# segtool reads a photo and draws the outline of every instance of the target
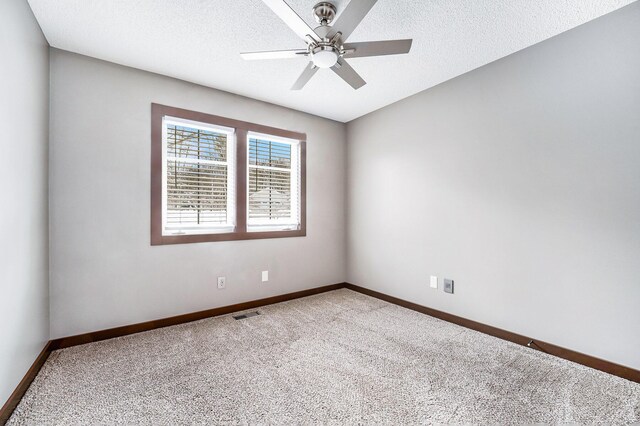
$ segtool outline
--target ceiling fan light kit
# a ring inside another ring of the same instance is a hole
[[[330,68],[336,64],[340,55],[340,51],[332,46],[317,46],[311,50],[311,54],[312,60],[315,66],[322,68]]]
[[[346,62],[345,58],[365,57],[408,53],[412,43],[412,39],[349,43],[345,43],[349,36],[375,4],[377,0],[351,0],[334,24],[330,25],[336,16],[337,11],[335,6],[329,2],[320,2],[313,7],[313,13],[315,20],[321,25],[313,29],[289,7],[285,0],[263,0],[293,31],[307,43],[307,49],[259,52],[241,53],[242,57],[247,60],[270,59],[282,59],[297,58],[302,56],[310,58],[309,62],[298,79],[290,89],[295,90],[301,90],[319,68],[330,69],[356,90],[366,83],[354,69]]]

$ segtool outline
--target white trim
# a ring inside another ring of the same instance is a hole
[[[247,146],[249,145],[248,140],[252,138],[271,142],[282,143],[292,145],[299,145],[300,142],[301,141],[293,138],[288,138],[266,134],[250,131],[247,134]]]
[[[200,226],[194,225],[182,227],[174,227],[173,225],[163,231],[163,236],[188,235],[213,234],[218,233],[226,233],[235,231],[235,226],[223,224],[219,226],[213,226],[209,225],[205,226]]]
[[[176,157],[167,155],[165,158],[165,162],[169,162],[169,161],[189,163],[196,164],[219,165],[228,165],[228,160],[224,161],[206,160],[193,158],[183,157]],[[228,145],[230,145],[228,137],[227,139],[227,152],[228,150]]]
[[[300,230],[300,225],[293,223],[285,223],[281,224],[275,223],[265,223],[263,224],[255,224],[247,225],[247,232],[258,232],[275,231],[296,230]]]
[[[162,151],[161,155],[162,159],[161,163],[162,163],[162,208],[161,213],[162,225],[161,232],[163,236],[169,234],[165,234],[165,230],[167,229],[167,172],[168,168],[167,163],[167,122],[165,121],[165,117],[163,117],[162,122]]]
[[[212,131],[217,133],[221,133],[229,135],[235,133],[235,129],[229,127],[206,123],[180,118],[173,117],[169,116],[163,116],[163,126],[169,124],[188,127],[206,131]]]
[[[292,221],[300,225],[300,200],[301,196],[300,177],[301,170],[300,155],[300,145],[299,144],[291,147],[291,172],[290,176],[291,188],[291,198],[290,196],[291,203],[290,208]]]
[[[276,167],[272,166],[256,165],[249,164],[249,167],[256,169],[272,170],[273,171],[286,172],[291,173],[293,167],[288,168]],[[293,164],[293,160],[292,158],[292,162]],[[293,148],[292,151],[293,153]]]
[[[234,228],[230,231],[234,231],[236,227],[236,167],[237,135],[235,133],[228,135],[227,140],[227,217],[227,223]]]

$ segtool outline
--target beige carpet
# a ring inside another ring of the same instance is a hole
[[[640,385],[383,302],[345,289],[258,309],[264,315],[237,321],[229,315],[53,352],[9,421],[9,425],[136,424],[161,425],[192,424],[313,424],[524,423],[628,423],[640,421]]]

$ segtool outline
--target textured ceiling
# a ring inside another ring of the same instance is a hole
[[[288,90],[306,65],[306,59],[243,61],[238,52],[248,51],[302,48],[306,45],[260,0],[28,0],[51,46],[105,60],[166,75],[289,107],[336,120],[346,122],[548,38],[633,2],[626,0],[380,0],[348,40],[355,41],[414,38],[412,50],[408,55],[349,59],[351,64],[368,83],[356,92],[329,70],[320,70],[303,90],[297,92]],[[286,0],[312,27],[316,26],[310,10],[317,0]],[[334,0],[339,15],[349,0]]]

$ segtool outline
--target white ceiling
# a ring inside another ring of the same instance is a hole
[[[350,63],[369,84],[355,91],[329,70],[320,70],[303,90],[297,92],[288,90],[306,65],[306,59],[243,61],[238,52],[279,49],[304,48],[305,44],[260,0],[28,0],[51,46],[58,48],[232,92],[344,122],[351,120],[572,28],[630,3],[635,0],[379,0],[348,40],[355,41],[414,38],[413,48],[408,55],[349,59]],[[317,26],[310,11],[316,0],[286,0],[313,27]],[[339,15],[349,0],[334,0]]]

